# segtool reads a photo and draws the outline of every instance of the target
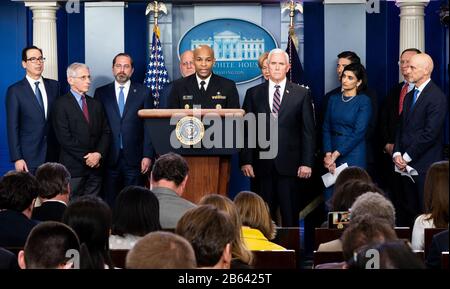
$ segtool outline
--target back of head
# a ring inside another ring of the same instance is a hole
[[[274,239],[276,234],[276,230],[275,225],[271,218],[270,213],[268,206],[262,198],[258,195],[252,192],[244,191],[237,194],[234,199],[234,202],[241,218],[242,223],[244,226],[248,226],[254,229],[258,229],[264,236],[270,240]]]
[[[127,255],[126,262],[126,269],[193,269],[197,268],[194,250],[191,245],[187,240],[180,236],[170,232],[157,231],[148,234],[139,240]]]
[[[349,268],[352,269],[425,269],[424,263],[419,258],[403,240],[396,240],[392,241],[388,241],[381,243],[371,244],[364,246],[358,250],[358,254],[349,262]]]
[[[424,198],[425,212],[431,214],[431,218],[436,227],[448,227],[449,219],[449,161],[439,161],[441,162],[436,162],[431,165],[427,172],[424,188]]]
[[[343,184],[336,188],[333,194],[331,201],[331,211],[348,211],[356,199],[358,197],[363,194],[367,192],[376,192],[382,194],[384,193],[378,187],[371,183],[364,181],[353,179]]]
[[[232,253],[233,257],[238,259],[242,261],[247,264],[251,263],[253,257],[251,252],[246,248],[244,243],[242,239],[242,230],[241,232],[242,223],[239,214],[235,205],[230,199],[225,196],[217,194],[210,194],[206,195],[200,200],[199,205],[211,205],[221,210],[226,212],[231,218],[234,224],[236,230],[235,235],[236,237],[232,244]]]
[[[176,233],[189,241],[194,249],[198,267],[211,267],[217,264],[221,258],[227,245],[232,243],[235,238],[235,227],[229,215],[210,205],[201,205],[186,212],[177,223]]]
[[[189,170],[188,165],[185,159],[181,156],[175,153],[169,153],[162,155],[156,160],[152,170],[152,181],[157,182],[163,179],[173,182],[178,187],[183,181],[187,175]]]
[[[63,164],[56,163],[45,163],[40,166],[36,171],[36,178],[39,183],[40,187],[39,196],[44,199],[51,199],[60,194],[69,194],[68,187],[71,178],[70,174]]]
[[[340,53],[337,56],[338,60],[340,58],[344,58],[350,60],[351,62],[352,63],[356,63],[360,64],[361,63],[360,58],[355,52],[351,51],[344,51]]]
[[[334,189],[335,190],[339,189],[337,188],[350,180],[360,180],[369,183],[373,182],[370,176],[367,172],[367,171],[362,168],[354,166],[351,166],[346,168],[337,176],[335,184]]]
[[[355,219],[351,219],[350,224],[345,230],[342,236],[342,242],[344,258],[347,260],[351,258],[358,248],[371,243],[380,243],[389,240],[396,240],[397,238],[396,234],[392,226],[384,219],[377,218],[370,215],[361,215]]]
[[[102,269],[105,263],[110,266],[112,266],[109,256],[109,234],[111,226],[111,211],[107,204],[99,198],[91,196],[83,196],[70,203],[63,215],[63,222],[71,227],[77,234],[81,244],[85,244],[87,247],[91,256],[91,262],[84,262],[83,257],[81,260],[82,269],[84,266]]]
[[[123,236],[127,234],[138,236],[143,236],[150,232],[156,231],[161,229],[159,217],[159,202],[155,195],[149,190],[143,187],[135,186],[128,186],[121,191],[117,197],[113,211],[112,228],[112,234]]]
[[[367,192],[358,197],[353,204],[350,209],[350,216],[351,220],[358,217],[362,215],[368,215],[374,218],[378,218],[386,220],[391,226],[393,229],[395,226],[395,210],[393,204],[387,199],[379,193],[371,192]]]
[[[39,224],[33,228],[28,237],[24,249],[24,255],[25,264],[27,269],[53,269],[66,264],[72,256],[73,252],[68,250],[75,250],[79,253],[80,246],[78,238],[73,229],[63,223],[48,221]]]
[[[2,177],[0,181],[0,209],[6,209],[13,210],[18,212],[22,212],[31,206],[33,200],[37,197],[39,189],[39,185],[34,176],[27,172],[19,172],[13,171],[9,172]]]

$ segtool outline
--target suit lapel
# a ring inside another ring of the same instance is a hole
[[[115,87],[114,81],[108,88],[108,92],[106,94],[107,99],[107,103],[110,107],[110,108],[119,119],[120,119],[120,113],[116,96]]]
[[[260,95],[265,95],[264,100],[262,102],[263,107],[263,111],[267,113],[271,113],[271,111],[269,101],[270,96],[269,87],[269,81],[266,81],[264,84],[264,93]]]
[[[136,88],[134,86],[132,82],[130,85],[130,86],[126,100],[124,109],[122,118],[126,118],[125,117],[133,102],[136,98],[135,95],[137,92]]]
[[[431,85],[432,81],[430,81],[424,88],[420,94],[419,97],[414,105],[411,111],[411,106],[413,99],[414,89],[409,93],[408,94],[408,104],[407,109],[408,107],[407,121],[411,117],[416,109],[424,100],[427,96],[426,96],[430,89],[431,89]]]
[[[39,111],[40,111],[43,118],[45,118],[45,113],[43,109],[39,104],[36,97],[35,93],[33,89],[26,78],[25,77],[22,83],[24,87],[24,91],[28,94],[28,98],[29,98],[31,103],[34,105],[38,112]]]
[[[285,107],[289,107],[292,97],[290,96],[292,88],[291,82],[287,81],[285,86],[285,90],[284,90],[280,105],[280,108],[278,114],[281,115],[287,108]]]

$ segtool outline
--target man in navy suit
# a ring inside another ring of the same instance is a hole
[[[273,218],[277,208],[275,204],[279,204],[282,221],[282,226],[298,226],[298,216],[299,206],[297,202],[297,196],[300,192],[299,178],[306,179],[311,177],[312,167],[314,160],[315,136],[313,110],[311,98],[309,90],[286,80],[286,73],[290,70],[289,57],[282,49],[274,49],[269,53],[268,62],[270,75],[269,80],[248,90],[245,97],[243,108],[246,113],[266,114],[266,127],[269,128],[269,119],[273,117],[278,125],[278,138],[274,141],[278,142],[278,153],[273,159],[262,159],[261,152],[265,150],[258,143],[256,148],[244,148],[240,155],[241,170],[245,176],[255,178],[255,184],[256,192],[268,203]]]
[[[113,58],[112,71],[116,81],[96,89],[94,98],[102,102],[111,130],[111,142],[106,164],[106,176],[104,179],[104,198],[110,206],[113,206],[116,197],[122,188],[129,185],[143,185],[141,174],[146,174],[149,170],[154,152],[149,133],[145,128],[143,119],[138,117],[138,110],[148,108],[153,108],[150,90],[142,84],[133,82],[130,79],[134,70],[132,57],[125,53],[120,53]]]
[[[57,154],[56,140],[52,131],[49,113],[55,100],[59,96],[60,90],[59,83],[54,80],[43,78],[42,75],[44,68],[44,58],[41,49],[34,46],[23,48],[22,55],[22,65],[26,72],[25,78],[20,81],[15,83],[8,88],[6,98],[7,130],[10,158],[14,163],[16,171],[29,171],[34,173],[38,166],[47,161],[56,160]]]
[[[403,103],[403,108],[399,126],[397,130],[393,156],[393,160],[398,170],[405,171],[407,165],[417,170],[418,176],[413,177],[414,181],[405,176],[400,178],[401,187],[396,198],[397,202],[398,226],[413,226],[414,218],[423,211],[423,196],[424,182],[427,170],[432,163],[443,159],[443,130],[445,118],[447,111],[447,98],[437,85],[430,78],[433,68],[433,61],[429,55],[423,53],[414,55],[411,59],[407,71],[408,81],[415,84],[414,89],[407,94]]]

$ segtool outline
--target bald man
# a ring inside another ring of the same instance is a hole
[[[195,73],[191,75],[178,80],[174,81],[168,104],[168,108],[179,108],[192,109],[193,107],[210,108],[240,108],[238,91],[234,82],[230,80],[217,75],[212,72],[215,63],[214,52],[209,46],[201,45],[194,50],[194,59]]]
[[[398,175],[398,180],[401,187],[396,196],[397,226],[407,226],[412,227],[415,217],[422,212],[423,204],[423,191],[425,176],[430,164],[443,159],[443,130],[445,118],[447,111],[447,102],[446,97],[439,87],[430,79],[433,69],[433,61],[429,55],[422,53],[411,57],[406,73],[407,82],[414,83],[414,88],[405,97],[399,125],[396,134],[395,144],[392,158],[397,169],[405,171],[407,165],[417,170],[418,176],[413,177],[414,181],[407,177]]]

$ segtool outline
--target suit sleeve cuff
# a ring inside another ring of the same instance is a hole
[[[406,151],[403,155],[403,159],[407,162],[408,162],[408,163],[412,161],[411,157],[409,156],[407,152]]]

